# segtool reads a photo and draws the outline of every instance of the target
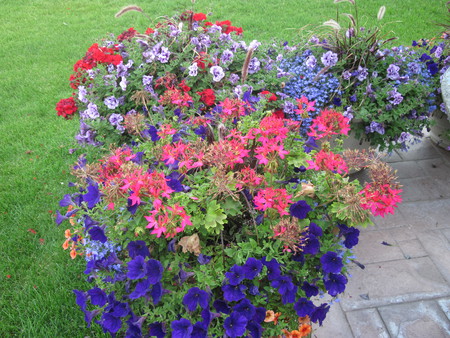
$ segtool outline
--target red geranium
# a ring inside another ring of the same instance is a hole
[[[207,19],[207,16],[203,13],[195,13],[193,16],[193,20],[196,21],[202,21]]]
[[[75,101],[73,97],[71,97],[66,99],[62,99],[57,103],[56,107],[57,115],[65,118],[68,119],[76,112],[78,108],[77,107]]]
[[[154,29],[150,28],[147,28],[147,30],[145,32],[146,35],[149,35],[154,33],[155,32]]]
[[[131,40],[138,32],[132,27],[125,31],[118,36],[117,39],[118,41],[122,42],[124,40]]]
[[[264,91],[262,91],[261,94],[265,96],[268,100],[268,102],[275,101],[277,101],[277,99],[276,95],[266,90]]]
[[[207,88],[209,89],[205,89],[202,91],[196,93],[201,96],[200,101],[204,103],[207,106],[213,106],[215,103],[216,98],[215,95],[214,90]]]

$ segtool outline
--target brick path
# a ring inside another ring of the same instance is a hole
[[[433,338],[450,337],[450,153],[434,145],[429,139],[425,138],[422,143],[417,144],[407,152],[396,152],[386,159],[396,170],[403,188],[403,202],[395,215],[374,218],[375,226],[362,230],[359,243],[355,249],[356,260],[365,265],[364,271],[355,265],[350,268],[351,276],[344,295],[333,305],[322,327],[316,329],[312,336],[321,338],[358,337]]]

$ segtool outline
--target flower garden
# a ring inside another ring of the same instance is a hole
[[[63,149],[73,157],[68,183],[60,189],[59,204],[53,218],[66,238],[60,244],[74,262],[64,263],[87,283],[74,288],[69,307],[78,309],[72,315],[84,318],[86,328],[116,336],[197,337],[223,336],[230,337],[307,337],[324,321],[333,302],[344,292],[350,277],[347,271],[348,264],[360,265],[351,250],[358,244],[359,227],[371,226],[373,218],[393,214],[403,197],[393,169],[382,161],[380,151],[405,150],[423,136],[436,109],[445,110],[438,88],[439,78],[450,64],[447,39],[417,40],[409,47],[394,45],[376,29],[363,28],[351,14],[343,27],[333,19],[325,23],[325,30],[294,41],[244,39],[246,29],[225,18],[214,20],[202,12],[186,10],[172,16],[160,17],[141,31],[132,27],[93,42],[74,64],[69,84],[73,94],[56,102],[56,115],[77,123],[73,146]],[[349,136],[371,144],[372,150],[346,149],[344,142]],[[116,14],[119,18],[143,12],[139,6],[126,7]],[[369,181],[352,180],[352,171],[367,170]],[[382,21],[383,6],[377,14]]]

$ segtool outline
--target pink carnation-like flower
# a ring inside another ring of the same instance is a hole
[[[384,217],[388,213],[394,214],[394,208],[398,207],[397,203],[401,203],[402,199],[400,193],[403,191],[400,189],[392,189],[388,183],[379,187],[374,186],[370,184],[366,184],[365,188],[359,193],[363,196],[361,206],[363,209],[370,210],[374,216],[378,216]]]
[[[340,154],[335,154],[331,151],[327,152],[322,149],[317,153],[315,155],[313,160],[307,160],[308,165],[310,166],[306,169],[323,170],[336,172],[341,174],[348,172],[348,168],[346,163]]]
[[[349,119],[345,117],[340,113],[334,110],[325,109],[321,111],[321,114],[314,118],[310,127],[310,132],[308,132],[308,136],[311,136],[317,139],[328,137],[332,135],[347,135],[350,130]]]
[[[291,202],[292,204],[292,196],[287,193],[286,189],[278,189],[269,187],[264,189],[259,190],[257,194],[254,198],[254,202],[257,210],[265,211],[270,208],[276,209],[279,212],[280,216],[287,215],[290,213],[285,210]]]

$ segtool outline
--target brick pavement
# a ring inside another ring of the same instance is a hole
[[[381,337],[410,338],[431,338],[450,337],[450,153],[434,145],[427,137],[422,142],[414,146],[407,152],[395,152],[385,159],[397,170],[400,182],[403,186],[403,201],[395,215],[374,218],[374,226],[361,230],[360,241],[355,250],[356,260],[365,265],[364,271],[355,265],[350,268],[351,276],[345,292],[336,303],[332,304],[331,309],[322,327],[316,328],[312,337],[325,338],[350,338],[354,337],[373,338]]]

